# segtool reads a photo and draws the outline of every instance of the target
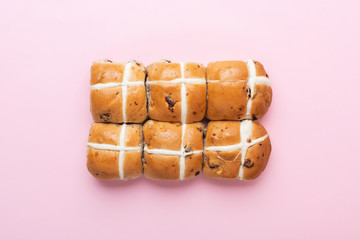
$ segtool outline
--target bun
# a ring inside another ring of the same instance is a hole
[[[267,74],[262,64],[257,61],[250,60],[246,63],[242,61],[222,61],[209,63],[207,67],[207,76],[208,92],[207,98],[208,100],[206,117],[211,120],[239,120],[248,119],[255,120],[259,119],[267,112],[272,100],[272,93],[271,84]]]
[[[91,111],[92,115],[95,122],[128,123],[142,123],[147,117],[145,83],[145,68],[141,63],[134,61],[130,61],[126,63],[115,63],[108,60],[104,60],[94,62],[91,68],[91,97],[90,95]]]
[[[87,166],[90,173],[95,177],[100,179],[109,180],[119,179],[124,180],[136,178],[142,175],[142,127],[138,124],[121,124],[123,125],[116,124],[94,123],[91,128],[88,141]]]
[[[144,173],[145,177],[156,180],[161,179],[187,179],[192,178],[198,175],[202,169],[203,151],[203,137],[204,127],[202,123],[185,124],[177,123],[161,122],[149,120],[144,124],[143,129],[145,146],[144,147]]]
[[[209,177],[216,178],[238,178],[244,180],[251,180],[258,177],[266,167],[271,151],[271,143],[268,135],[264,127],[259,123],[248,120],[240,121],[213,121],[208,124],[205,141],[204,174]]]
[[[202,64],[194,63],[172,63],[168,61],[166,62],[159,62],[151,64],[147,68],[148,77],[146,82],[148,94],[149,118],[160,121],[191,123],[200,121],[204,118],[206,109],[206,91],[205,68]]]

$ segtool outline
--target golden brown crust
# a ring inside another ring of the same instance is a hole
[[[131,72],[134,73],[130,76],[129,81],[130,82],[139,81],[145,81],[146,74],[146,70],[145,66],[141,63],[136,61],[131,61],[134,62],[134,63],[131,68]]]
[[[142,145],[142,126],[139,124],[128,124],[126,128],[126,132],[125,139],[126,139],[125,146],[130,147],[137,147]]]
[[[91,67],[91,86],[99,83],[120,82],[124,81],[123,80],[124,72],[126,63],[116,63],[109,60],[103,60],[99,61],[95,61]],[[136,61],[132,61],[133,63],[131,70],[132,73],[129,80],[130,82],[135,81],[144,80],[146,74],[144,65],[141,63]]]
[[[208,119],[215,120],[239,120],[244,118],[246,114],[246,109],[248,98],[246,85],[246,81],[236,81],[234,82],[208,82],[208,106],[206,116]]]
[[[145,146],[150,150],[158,149],[167,150],[180,151],[182,140],[182,131],[183,125],[179,123],[160,122],[149,120],[143,125],[144,138]],[[145,152],[144,173],[145,176],[150,179],[179,179],[180,175],[180,156],[164,155]],[[204,127],[202,123],[195,123],[191,124],[187,124],[183,142],[184,152],[203,151],[203,139]],[[185,157],[185,168],[184,179],[191,178],[198,175],[202,167],[202,153],[194,154]]]
[[[105,122],[120,123],[124,122],[123,115],[123,92],[121,86],[112,87],[97,89],[91,89],[90,100],[91,112],[95,122]],[[126,109],[126,122],[138,123],[142,123],[147,117],[145,85],[138,85],[134,86],[127,86]],[[91,84],[92,86],[99,83],[114,83],[123,82],[123,75],[126,63],[95,62],[92,66],[91,71]],[[131,67],[131,74],[128,80],[130,82],[138,81],[143,83],[145,80],[145,69],[142,64],[134,61]]]
[[[213,146],[226,146],[239,144],[241,139],[240,132],[240,122],[228,121],[211,121],[208,125],[205,144],[205,154],[203,171],[206,176],[217,178],[239,178],[239,171],[241,164],[241,157],[240,146],[238,150],[224,151],[207,151],[206,148]],[[266,166],[271,152],[271,145],[269,137],[262,141],[249,147],[246,153],[243,170],[242,179],[247,180],[252,180],[259,176]],[[265,128],[260,124],[256,122],[252,122],[252,128],[250,137],[251,141],[258,139],[267,135]]]
[[[199,175],[202,168],[203,156],[203,154],[193,154],[193,155],[185,157],[185,179],[189,179]]]
[[[185,63],[184,70],[184,77],[187,78],[205,78],[206,76],[206,70],[204,65],[197,63]]]
[[[90,130],[89,135],[88,142],[94,143],[98,143],[115,145],[119,145],[119,132],[120,134],[121,125],[113,124],[97,123],[93,123]]]
[[[167,80],[171,80],[182,77],[181,76],[181,72],[180,65],[177,63],[172,63],[159,62],[151,64],[147,67],[148,81]]]
[[[152,154],[144,153],[145,158],[144,165],[144,176],[149,179],[156,180],[174,180],[179,179],[179,157],[177,156],[156,155]]]
[[[255,85],[255,94],[252,100],[252,102],[251,115],[254,120],[262,118],[265,115],[269,108],[271,104],[272,100],[272,89],[270,86],[264,85]]]
[[[160,149],[179,150],[181,145],[182,127],[181,123],[158,122],[158,121],[149,120],[143,125],[144,141],[145,145],[150,149]]]
[[[185,84],[186,88],[187,95],[186,99],[187,103],[187,123],[191,123],[195,122],[200,121],[204,118],[206,110],[206,84]],[[180,121],[181,119],[181,115],[179,120]]]
[[[252,127],[251,140],[254,140],[258,138],[262,137],[267,134],[267,133],[266,129],[259,123],[254,121],[252,123]]]
[[[271,151],[271,145],[269,137],[262,142],[254,145],[249,148],[246,155],[245,160],[246,164],[244,165],[243,172],[243,177],[241,177],[245,180],[252,180],[258,177],[263,171],[267,165],[268,161]]]
[[[94,62],[92,66],[91,67],[91,85],[94,85],[100,83],[118,82],[122,82],[124,69],[124,64],[119,63],[99,62]]]
[[[149,90],[148,94],[149,98],[149,118],[160,121],[181,122],[181,83],[173,83],[151,84],[152,81],[167,81],[181,78],[181,68],[179,63],[173,63],[160,62],[149,65],[147,69],[148,73]],[[202,84],[185,84],[186,90],[186,99],[182,99],[187,102],[187,119],[186,123],[190,123],[202,120],[204,118],[206,109],[206,83]],[[206,75],[206,71],[203,65],[195,63],[186,63],[184,66],[184,72],[185,78],[198,78],[205,79]]]
[[[119,167],[118,162],[119,164],[119,158],[118,160],[119,155],[117,151],[113,151],[96,149],[89,147],[88,146],[87,159],[87,167],[89,172],[96,178],[104,180],[112,180],[119,179]]]
[[[246,163],[243,168],[243,180],[251,180],[256,178],[262,173],[266,166],[271,152],[271,144],[269,135],[265,140],[248,148],[248,150],[245,159]],[[253,122],[252,129],[251,140],[255,140],[268,134],[265,128],[261,124],[257,122]]]
[[[216,62],[212,62],[208,64],[207,69],[207,80],[247,80],[248,76],[248,72],[247,65],[245,62],[241,61],[218,61]]]
[[[203,140],[202,142],[204,130],[204,125],[200,122],[196,122],[198,123],[188,124],[186,126],[186,130],[183,142],[184,147],[186,150],[187,151],[192,151],[203,150]],[[180,137],[181,139],[181,134]]]
[[[221,152],[205,151],[204,166],[203,170],[205,175],[209,177],[216,178],[237,178],[239,173],[239,169],[241,164],[241,154],[239,149],[234,151],[226,152]]]
[[[142,174],[143,169],[142,164],[142,153],[140,152],[125,152],[124,157],[123,169],[124,171],[124,179],[133,179],[141,176]]]
[[[265,70],[264,66],[259,62],[255,60],[253,60],[255,66],[256,72],[256,76],[261,76],[268,77],[268,75]]]
[[[93,148],[90,144],[88,148],[87,161],[87,166],[90,173],[96,178],[106,180],[119,179],[119,150],[106,150]],[[94,123],[90,130],[89,139],[89,143],[114,145],[114,147],[119,146],[119,142],[121,131],[121,125],[116,124],[98,123]],[[141,161],[142,154],[141,150],[139,151],[125,151],[124,156],[123,173],[124,171],[124,180],[130,179],[138,177],[142,174],[142,159]],[[138,124],[126,124],[125,145],[127,147],[142,147],[142,127]]]
[[[206,147],[213,146],[224,146],[238,144],[240,141],[240,122],[238,121],[210,121],[207,127],[207,131],[206,135],[205,142]]]
[[[127,122],[138,123],[142,123],[147,117],[146,95],[145,91],[145,85],[142,85],[138,86],[128,86],[127,93],[127,101],[126,112]]]
[[[271,87],[263,84],[255,84],[254,93],[250,93],[246,81],[249,75],[247,64],[242,61],[221,61],[221,62],[208,63],[207,73],[208,87],[208,101],[206,117],[211,120],[236,120],[251,119],[255,120],[260,118],[267,112],[272,100],[272,92]],[[254,61],[256,73],[256,76],[261,76],[268,77],[268,76],[262,64],[258,61]],[[252,98],[250,116],[246,116],[247,103],[250,97]],[[211,80],[220,80],[220,82],[211,82]]]
[[[151,119],[172,122],[181,122],[181,89],[179,84],[171,83],[165,84],[154,84],[150,85],[149,112],[149,116]]]
[[[122,87],[111,87],[113,88],[93,89],[91,90],[90,101],[90,107],[93,119],[96,122],[106,122],[121,123],[123,122],[122,97]]]

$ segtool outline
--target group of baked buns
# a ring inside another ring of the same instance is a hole
[[[272,91],[269,78],[262,64],[257,61],[221,61],[209,63],[206,68],[200,63],[174,63],[164,60],[151,64],[145,68],[142,63],[135,61],[119,63],[108,60],[95,61],[91,68],[91,112],[95,122],[91,127],[88,141],[87,166],[90,173],[100,179],[119,179],[124,180],[137,178],[143,174],[150,179],[187,179],[195,177],[202,171],[207,177],[251,180],[259,176],[267,164],[271,150],[271,144],[268,134],[262,125],[252,120],[260,119],[267,111],[272,101]]]

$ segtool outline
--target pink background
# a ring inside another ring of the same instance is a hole
[[[1,50],[0,59],[1,72],[0,89],[1,124],[0,139],[1,148],[0,175],[0,239],[236,239],[360,239],[360,146],[359,73],[360,55],[359,4],[354,1],[260,1],[135,1],[0,1]],[[115,60],[137,59],[147,64],[162,58],[178,61],[196,61],[206,64],[211,61],[254,58],[264,63],[272,81],[274,97],[270,111],[261,121],[270,134],[273,150],[267,169],[256,181],[248,182],[212,180],[200,175],[197,179],[180,182],[164,182],[150,181],[143,178],[127,182],[99,182],[90,175],[85,167],[87,134],[92,121],[89,110],[89,71],[92,61],[104,57]]]

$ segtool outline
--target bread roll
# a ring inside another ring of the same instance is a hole
[[[203,154],[203,137],[204,127],[202,123],[185,124],[177,123],[161,122],[150,120],[143,125],[143,131],[145,144],[144,149],[144,155],[145,159],[144,164],[144,174],[147,178],[156,180],[163,179],[188,179],[197,176],[202,168]]]
[[[95,122],[129,123],[142,123],[147,117],[145,82],[145,68],[141,63],[134,61],[130,61],[126,63],[115,63],[109,60],[101,60],[93,63],[91,70],[91,95],[90,99],[91,103],[91,112]]]
[[[203,171],[206,176],[214,178],[238,178],[244,180],[251,180],[258,177],[266,167],[271,151],[271,145],[269,137],[266,131],[262,125],[256,122],[249,120],[245,120],[241,121],[212,121],[208,124],[205,142],[205,154]]]
[[[125,180],[139,177],[142,173],[142,150],[143,146],[142,141],[142,127],[138,124],[120,124],[94,123],[91,128],[88,141],[87,163],[87,167],[90,173],[95,177],[99,179],[110,180],[118,179]]]
[[[254,120],[259,119],[267,112],[272,100],[272,93],[271,84],[267,74],[262,64],[256,61],[250,60],[246,62],[240,61],[222,61],[209,63],[207,67],[208,100],[206,117],[211,120],[237,120],[250,119]]]
[[[194,63],[172,63],[169,61],[164,61],[151,64],[147,68],[148,77],[146,82],[147,86],[148,95],[149,117],[155,120],[173,122],[191,123],[202,120],[205,116],[206,104],[206,91],[205,68],[202,64]]]

